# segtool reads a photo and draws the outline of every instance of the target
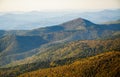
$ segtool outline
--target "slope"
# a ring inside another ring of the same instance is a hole
[[[91,56],[92,56],[108,51],[120,51],[120,38],[114,38],[116,39],[108,40],[91,40],[77,41],[66,44],[61,45],[57,44],[59,45],[54,45],[49,47],[45,49],[44,48],[44,52],[38,53],[37,53],[31,57],[29,57],[25,59],[19,61],[15,61],[11,63],[8,65],[6,66],[14,66],[24,64],[33,63],[37,63],[42,61],[45,62],[54,62],[56,63],[60,61],[60,62],[62,65],[66,63],[67,61],[67,60],[71,59],[71,61],[72,61],[78,58],[85,58]],[[59,63],[58,64],[59,66]]]
[[[5,31],[4,30],[0,30],[0,37],[2,37],[4,35]]]
[[[116,51],[120,51],[120,39],[118,38],[113,39],[113,38],[110,40],[89,40],[77,41],[73,42],[63,45],[58,45],[60,44],[52,46],[51,46],[46,49],[42,48],[44,49],[44,52],[40,52],[41,50],[41,48],[38,52],[40,53],[38,53],[33,56],[31,56],[23,60],[18,61],[14,61],[8,65],[2,68],[0,68],[0,76],[10,77],[8,76],[14,77],[23,73],[33,71],[39,69],[46,68],[55,67],[63,65],[72,63],[77,60],[79,59],[88,58],[92,56],[96,56],[95,55],[103,53],[109,51],[109,52]],[[1,62],[3,60],[2,58]]]
[[[1,37],[0,42],[0,65],[4,65],[12,61],[21,59],[25,57],[30,56],[32,52],[28,53],[30,54],[24,55],[23,56],[21,53],[26,53],[26,52],[39,47],[40,45],[41,47],[41,44],[47,43],[47,41],[43,39],[39,36],[33,36],[35,37],[29,36],[20,36],[12,35],[9,35]],[[20,54],[22,55],[16,55],[19,54]]]
[[[101,55],[96,55],[96,56],[85,59],[75,61],[75,62],[69,65],[59,66],[54,68],[42,69],[35,71],[26,73],[19,76],[17,77],[119,77],[120,69],[120,52],[106,52],[108,53],[99,54]]]

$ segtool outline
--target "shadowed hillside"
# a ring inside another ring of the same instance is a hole
[[[18,36],[12,35],[9,35],[1,37],[0,42],[0,63],[1,61],[0,65],[3,65],[8,63],[14,60],[18,60],[24,58],[24,55],[17,56],[17,55],[16,56],[16,57],[9,58],[10,56],[16,54],[20,54],[31,50],[41,46],[41,44],[47,43],[47,41],[43,39],[39,36],[33,36],[35,37],[29,36]],[[29,57],[31,54],[28,54]]]

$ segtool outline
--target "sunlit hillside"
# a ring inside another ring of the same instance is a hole
[[[55,67],[54,68],[42,69],[35,71],[26,73],[19,76],[17,77],[119,77],[120,69],[120,52],[106,52],[108,53],[99,54],[101,55],[96,55],[96,56],[85,59],[75,61],[74,63],[67,65]]]

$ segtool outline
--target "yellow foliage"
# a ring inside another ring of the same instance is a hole
[[[118,77],[118,75],[120,71],[120,52],[108,52],[106,53],[105,53],[92,57],[86,59],[78,60],[73,63],[69,65],[60,66],[52,68],[42,69],[35,71],[23,74],[17,77],[27,77],[29,74],[29,77]]]

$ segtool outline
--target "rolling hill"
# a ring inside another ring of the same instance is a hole
[[[113,57],[114,53],[119,53],[120,49],[120,43],[119,38],[114,38],[116,39],[104,40],[89,40],[79,41],[71,42],[67,44],[63,45],[65,44],[59,45],[60,44],[53,46],[48,47],[50,48],[45,48],[43,52],[40,52],[40,49],[39,52],[33,56],[31,56],[25,59],[18,61],[13,61],[12,63],[0,68],[0,76],[9,77],[9,76],[14,77],[15,77],[21,74],[33,71],[40,69],[48,69],[52,67],[58,68],[59,70],[59,65],[61,69],[63,65],[68,65],[72,63],[76,62],[76,60],[78,60],[81,62],[79,63],[84,62],[84,58],[87,62],[89,58],[92,57],[97,57],[92,60],[95,60],[95,64],[98,60],[98,63],[101,63],[100,65],[105,64],[100,61],[99,62],[99,57],[101,61],[101,58],[102,59],[107,59],[103,57],[108,53],[112,53],[108,56],[112,55]],[[101,54],[102,54],[103,52],[104,56],[102,57],[95,56]],[[107,62],[112,66],[111,61],[115,61],[110,59],[110,62],[106,61]],[[120,62],[117,60],[116,62],[119,68],[118,62]],[[118,60],[119,58],[119,56],[115,56],[117,57]],[[95,67],[98,67],[96,64]],[[114,72],[112,71],[111,71],[112,74]],[[94,62],[89,61],[92,63]],[[86,68],[88,67],[86,66],[85,66]],[[79,72],[77,69],[76,72],[78,71]],[[114,71],[115,73],[116,71],[116,70]],[[82,66],[84,65],[83,63]],[[102,71],[105,69],[101,70]],[[104,54],[105,52],[106,54]],[[108,69],[107,67],[106,69]],[[111,67],[110,69],[112,69]],[[105,74],[107,74],[106,72]],[[99,74],[99,71],[98,72]]]
[[[99,54],[101,55],[96,55],[96,56],[85,59],[82,59],[81,61],[81,59],[74,62],[72,64],[61,66],[56,67],[52,68],[42,69],[31,72],[26,73],[19,76],[17,77],[72,77],[70,76],[75,77],[119,77],[120,69],[120,52],[106,52],[108,53]]]
[[[23,56],[24,51],[26,54],[26,52],[34,49],[40,46],[41,46],[41,44],[47,43],[47,41],[43,39],[39,36],[33,36],[35,37],[29,36],[20,36],[13,35],[9,35],[1,37],[0,42],[0,62],[1,60],[0,65],[3,65],[12,61],[22,59],[25,57],[30,56],[34,53],[35,53],[35,51],[33,52],[28,52],[30,53],[26,55],[25,53]],[[18,54],[20,55],[15,55]]]
[[[37,53],[31,57],[29,57],[25,59],[19,61],[15,61],[11,63],[8,65],[6,66],[13,66],[32,63],[37,63],[42,61],[43,62],[53,62],[51,61],[56,62],[58,62],[58,59],[61,63],[63,59],[63,63],[62,64],[66,63],[66,61],[64,63],[65,58],[67,60],[68,59],[72,59],[72,61],[78,58],[84,58],[92,56],[108,51],[120,51],[120,46],[119,48],[120,43],[120,39],[118,37],[117,39],[107,40],[91,40],[77,41],[66,44],[65,45],[63,44],[54,45],[44,49],[43,50],[41,53],[40,51],[42,50],[40,48],[39,51],[40,53]]]

